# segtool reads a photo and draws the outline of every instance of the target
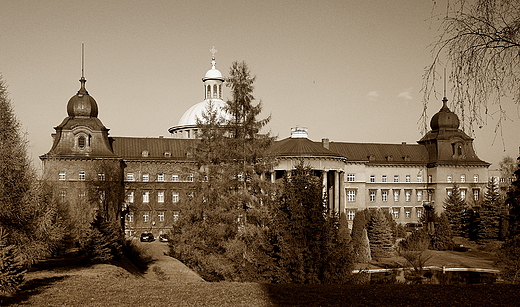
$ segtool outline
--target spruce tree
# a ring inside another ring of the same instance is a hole
[[[357,211],[353,221],[351,236],[353,253],[354,257],[354,261],[360,263],[368,263],[371,259],[370,251],[370,247],[367,233],[366,228],[367,230],[368,219],[367,215],[369,214],[368,209]]]
[[[23,267],[23,264],[18,254],[18,250],[15,246],[8,243],[8,236],[7,232],[4,228],[0,227],[0,293],[13,293],[17,291],[23,283],[25,271]]]
[[[508,192],[507,191],[507,196],[506,203],[509,209],[509,235],[512,237],[520,235],[520,156],[517,160],[518,164],[518,167],[514,173],[515,179],[512,183]]]
[[[382,211],[382,209],[378,209],[371,217],[367,227],[368,237],[370,242],[370,246],[371,254],[373,258],[380,258],[389,257],[393,251],[393,244],[392,231],[388,223],[387,219]]]
[[[500,228],[500,215],[502,211],[502,202],[498,186],[495,180],[492,177],[488,182],[484,196],[484,198],[480,204],[480,207],[478,211],[477,228],[476,234],[478,240],[493,240],[498,239]]]
[[[457,236],[468,236],[469,212],[469,207],[466,203],[462,198],[460,191],[457,185],[454,185],[452,190],[444,202],[444,212],[445,212],[454,235]]]
[[[91,263],[109,263],[110,261],[119,259],[122,255],[123,237],[120,226],[116,222],[107,220],[103,213],[101,213],[96,216],[89,229],[85,234],[80,249],[80,253],[84,255],[87,261]]]
[[[445,213],[443,211],[438,218],[437,216],[437,221],[434,233],[430,235],[431,237],[431,243],[430,248],[434,250],[440,250],[440,251],[453,249],[454,246],[452,230],[450,226],[449,221]]]

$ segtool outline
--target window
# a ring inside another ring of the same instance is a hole
[[[103,173],[98,173],[98,180],[101,181],[105,181],[105,174]]]
[[[400,208],[393,208],[392,211],[392,215],[394,219],[399,219]]]
[[[399,182],[399,175],[394,175],[394,182],[397,183]]]
[[[406,175],[405,177],[405,181],[406,183],[410,183],[411,181],[411,176],[410,175]]]
[[[387,182],[387,175],[382,175],[382,182]]]
[[[354,210],[347,210],[347,219],[351,221],[354,220],[356,211]]]
[[[172,201],[173,203],[177,203],[179,200],[179,192],[175,191],[173,191],[172,194]]]
[[[410,217],[411,219],[411,208],[405,208],[405,218],[409,219]]]
[[[410,202],[411,200],[411,190],[405,190],[405,201]]]
[[[158,203],[164,203],[164,191],[158,191],[157,194],[157,199]]]
[[[178,221],[179,217],[179,211],[174,211],[173,214],[173,221],[176,222]]]
[[[417,219],[421,219],[423,214],[423,209],[421,208],[417,208]]]
[[[354,190],[348,190],[347,193],[347,198],[348,202],[355,202],[356,200],[356,191]]]
[[[104,203],[104,202],[106,198],[106,191],[102,190],[103,191],[98,191],[99,193],[99,201],[100,203]]]
[[[85,175],[85,171],[81,171],[80,170],[78,179],[84,181],[86,176]]]
[[[474,183],[478,183],[479,181],[479,177],[476,173],[473,178],[474,178]]]
[[[461,183],[465,183],[466,181],[466,177],[463,173],[460,177],[460,181]]]
[[[450,174],[451,175],[447,175],[447,181],[448,183],[452,183],[453,181],[452,175]]]
[[[370,175],[370,181],[371,183],[375,183],[375,175]]]
[[[460,189],[460,195],[462,200],[465,200],[466,196],[466,189]]]
[[[394,190],[393,193],[394,197],[394,201],[397,202],[399,201],[399,197],[400,191],[398,190]]]
[[[160,182],[164,182],[164,180],[165,178],[163,173],[159,173],[157,176],[157,181]]]
[[[347,182],[355,182],[355,174],[353,174],[349,173],[348,175],[347,173]]]
[[[133,203],[134,201],[134,191],[128,191],[127,194],[127,202],[129,203]]]
[[[422,183],[422,175],[417,175],[417,181],[418,183]]]
[[[382,201],[385,202],[387,201],[388,197],[388,191],[384,190],[384,192],[383,190],[381,194],[382,196]]]
[[[151,192],[147,191],[144,191],[142,194],[142,202],[145,203],[149,203],[149,193]]]
[[[417,201],[420,201],[418,202],[422,201],[423,197],[423,191],[421,190],[417,190]]]
[[[149,212],[143,212],[143,222],[149,222]]]
[[[130,222],[134,222],[134,214],[133,212],[129,212],[127,215],[127,221]]]
[[[179,180],[179,175],[177,174],[172,174],[172,182],[178,182]]]
[[[59,180],[66,180],[66,173],[65,171],[61,171],[59,174]]]
[[[191,173],[187,175],[187,181],[189,182],[193,182],[194,180],[194,175]]]
[[[78,137],[78,147],[82,149],[86,147],[86,137],[82,135]]]
[[[135,180],[134,175],[134,173],[127,173],[127,181],[133,181]]]
[[[375,190],[371,190],[370,192],[369,190],[369,196],[370,202],[375,202],[376,200],[376,192]]]
[[[145,182],[149,182],[149,174],[147,173],[143,173],[142,176],[142,181]]]
[[[428,183],[432,183],[433,181],[433,176],[432,175],[428,175]]]
[[[59,192],[60,201],[63,202],[65,202],[66,198],[66,191],[63,191],[63,190]]]
[[[473,192],[473,199],[476,201],[480,200],[479,199],[480,194],[480,190],[478,189],[474,189]]]
[[[161,211],[162,212],[158,212],[158,221],[160,222],[164,222],[165,214],[165,213]]]

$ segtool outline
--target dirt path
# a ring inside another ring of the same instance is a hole
[[[137,243],[155,260],[150,266],[143,277],[150,279],[166,281],[167,280],[182,283],[203,282],[204,280],[180,261],[167,255],[168,251],[168,244],[163,242],[156,241],[152,242],[141,242]]]

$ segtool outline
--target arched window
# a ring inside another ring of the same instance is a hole
[[[86,137],[82,135],[80,137],[79,135],[78,142],[78,147],[82,149],[86,147]]]
[[[213,85],[213,98],[217,98],[217,85],[215,85],[217,84]]]
[[[208,84],[207,89],[206,98],[209,99],[207,98],[211,98],[211,86],[209,85]]]
[[[222,99],[222,85],[220,85],[218,86],[219,90],[219,97],[218,98]]]

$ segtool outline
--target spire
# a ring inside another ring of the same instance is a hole
[[[212,54],[212,60],[211,65],[212,63],[212,69],[216,69],[215,66],[216,66],[215,55],[215,54],[217,51],[214,46],[211,47],[213,48],[209,50]]]
[[[82,42],[81,65],[81,77],[79,81],[80,81],[81,85],[80,89],[77,94],[80,98],[81,97],[84,95],[88,95],[88,93],[85,87],[86,80],[84,77],[84,43]]]

